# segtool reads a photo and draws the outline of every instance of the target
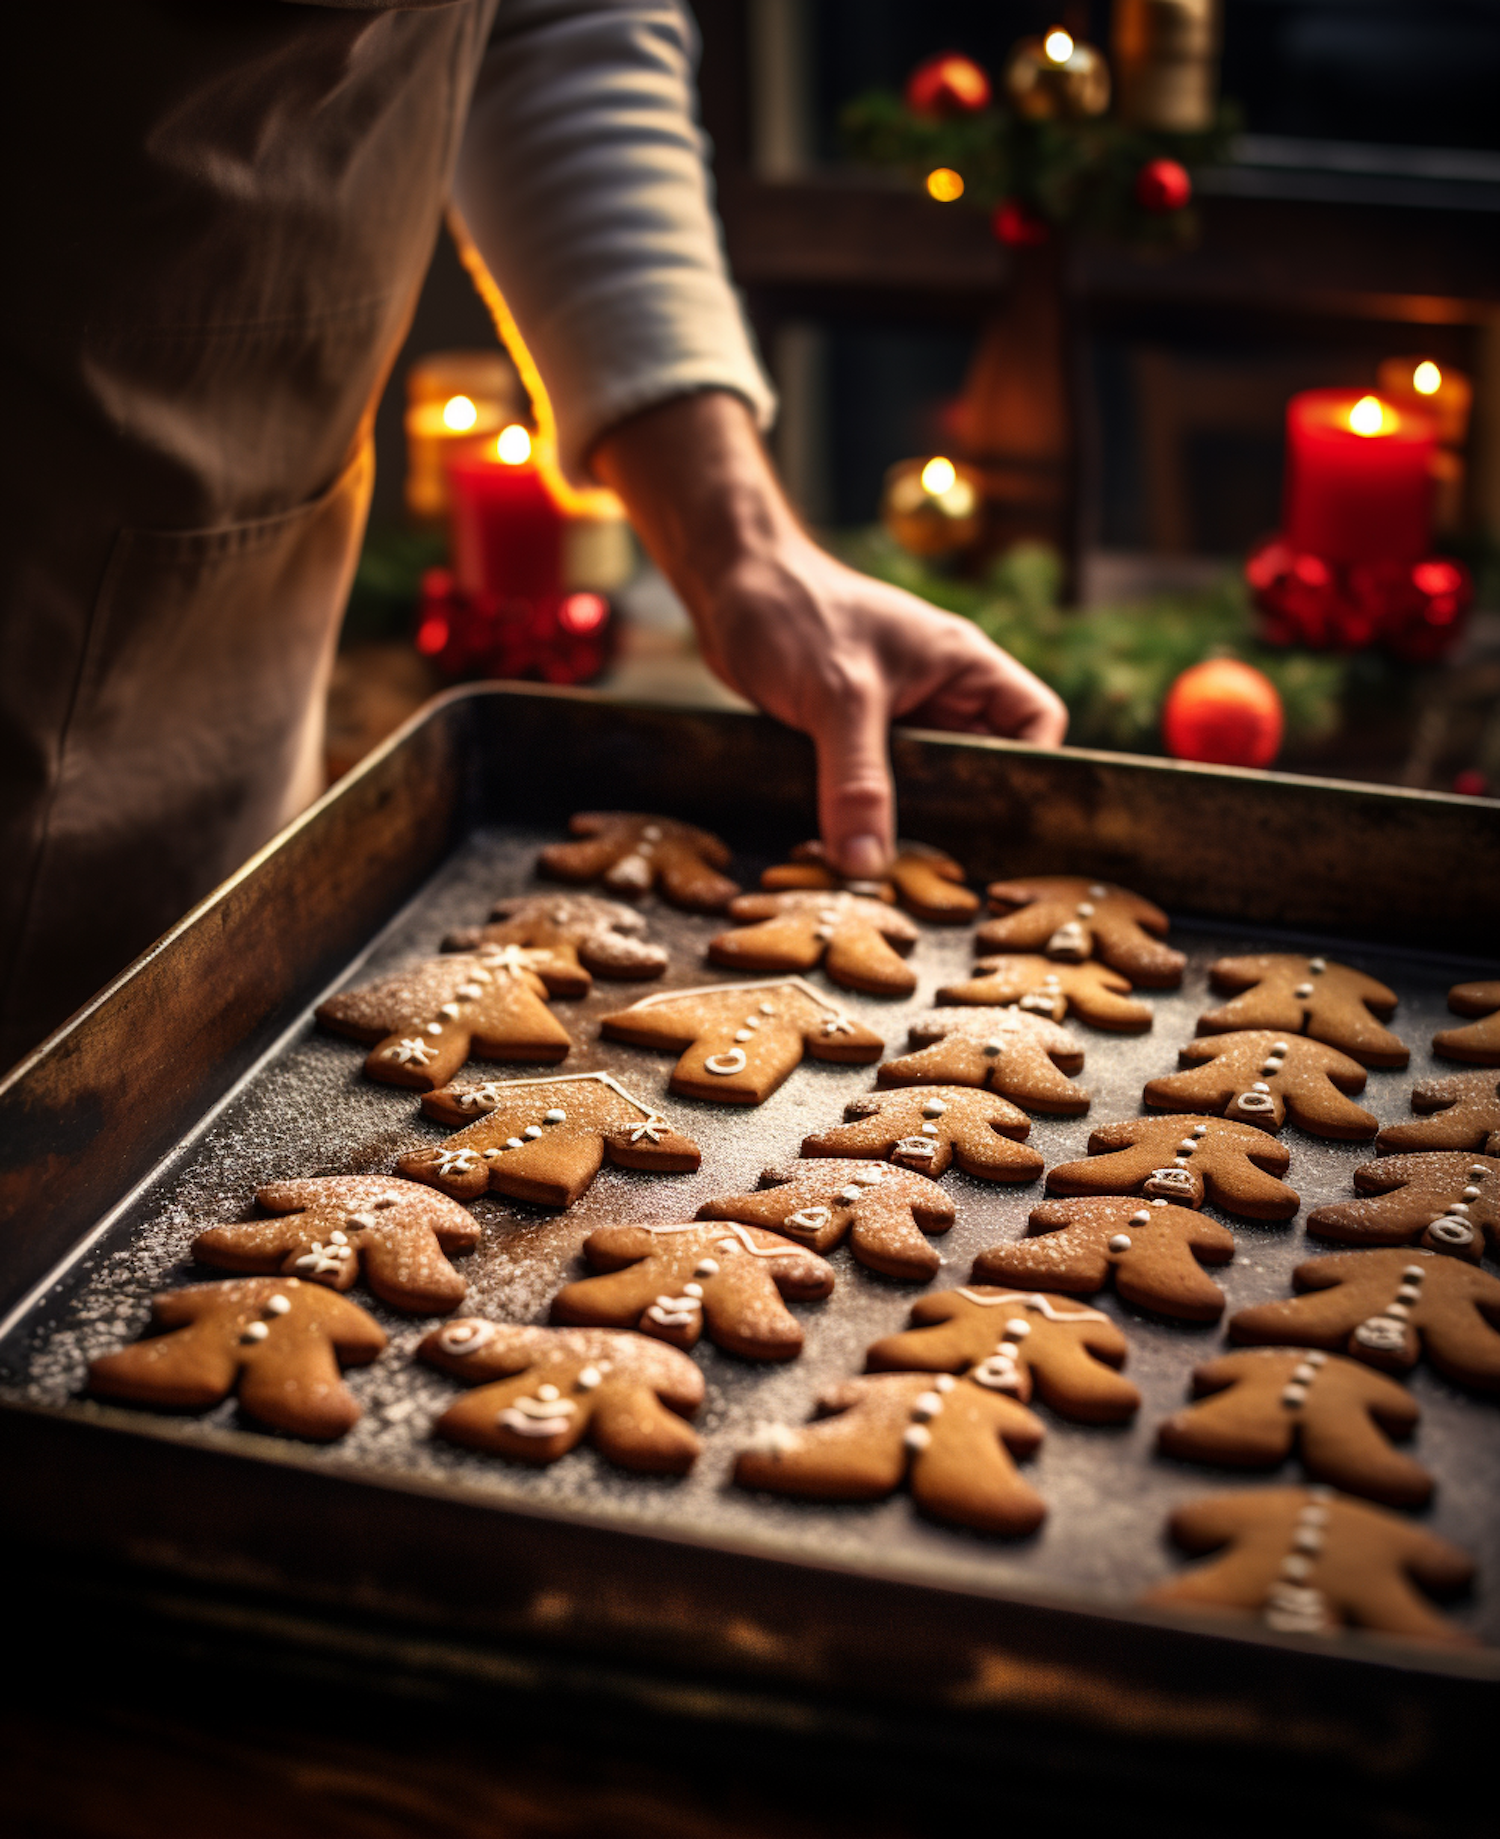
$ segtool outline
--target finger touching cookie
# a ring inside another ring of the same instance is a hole
[[[917,942],[918,929],[902,912],[880,901],[840,892],[793,892],[738,895],[727,910],[737,926],[711,939],[707,953],[714,963],[742,971],[807,971],[821,963],[832,981],[843,987],[875,995],[904,996],[916,987],[916,975],[900,954]]]
[[[1190,1069],[1151,1080],[1144,1088],[1144,1103],[1156,1109],[1218,1115],[1277,1132],[1288,1119],[1313,1135],[1357,1142],[1375,1136],[1379,1120],[1345,1096],[1363,1090],[1367,1079],[1363,1066],[1337,1050],[1297,1035],[1278,1036],[1267,1030],[1204,1037],[1187,1043],[1178,1056]]]
[[[1493,1156],[1500,1155],[1500,1078],[1490,1071],[1450,1075],[1417,1083],[1409,1096],[1412,1109],[1421,1115],[1418,1120],[1384,1126],[1376,1140],[1379,1153],[1434,1150],[1474,1150]]]
[[[870,1093],[849,1102],[844,1109],[847,1123],[804,1138],[801,1156],[886,1160],[934,1177],[942,1175],[954,1160],[965,1173],[989,1181],[1024,1182],[1037,1178],[1044,1166],[1044,1157],[1022,1141],[1032,1129],[1029,1117],[1007,1100],[985,1090],[958,1086],[913,1086]]]
[[[1478,1157],[1463,1151],[1435,1151],[1385,1157],[1355,1169],[1352,1182],[1363,1198],[1323,1205],[1308,1216],[1307,1227],[1313,1236],[1358,1245],[1418,1245],[1478,1262],[1484,1250],[1487,1236],[1491,1254],[1500,1254],[1500,1158]]]
[[[657,888],[671,904],[692,911],[717,912],[741,889],[720,872],[730,861],[730,849],[713,834],[666,817],[624,812],[586,812],[573,815],[568,826],[576,841],[549,845],[539,853],[538,872],[577,885],[599,880],[613,892],[635,895]]]
[[[1398,998],[1386,985],[1356,969],[1319,956],[1285,953],[1221,958],[1210,967],[1209,978],[1215,990],[1237,993],[1229,1003],[1198,1018],[1199,1034],[1264,1030],[1303,1035],[1338,1049],[1368,1067],[1403,1067],[1410,1057],[1406,1046],[1381,1023],[1394,1013]]]
[[[1174,988],[1180,983],[1186,955],[1161,943],[1168,930],[1167,916],[1150,902],[1113,884],[1070,876],[1045,876],[991,883],[986,891],[992,910],[1003,916],[989,921],[976,934],[976,946],[984,952],[1039,951],[1054,959],[1073,962],[1096,957],[1141,988]]]
[[[455,930],[443,940],[444,951],[469,951],[514,946],[533,954],[527,961],[554,997],[584,997],[590,992],[594,975],[619,981],[657,977],[667,968],[668,952],[645,938],[646,923],[639,914],[619,903],[587,895],[531,895],[497,902],[486,925]]]
[[[1489,1066],[1500,1066],[1500,979],[1454,985],[1448,993],[1448,1006],[1455,1014],[1478,1018],[1466,1026],[1439,1031],[1433,1038],[1433,1051],[1443,1057]]]
[[[1047,1191],[1058,1194],[1136,1194],[1198,1209],[1207,1201],[1244,1217],[1273,1220],[1291,1219],[1301,1203],[1298,1195],[1280,1179],[1290,1164],[1290,1151],[1260,1128],[1219,1118],[1205,1119],[1191,1115],[1130,1119],[1096,1129],[1090,1134],[1088,1158],[1055,1166],[1048,1174]]]
[[[824,846],[819,840],[796,845],[789,862],[766,870],[761,885],[768,890],[797,889],[842,889],[855,894],[871,894],[881,900],[895,900],[919,918],[934,923],[965,923],[980,909],[979,897],[964,885],[965,875],[959,864],[943,852],[922,844],[899,839],[888,879],[871,882],[846,880],[829,864]]]
[[[929,1011],[909,1023],[909,1040],[914,1051],[881,1064],[876,1076],[881,1086],[956,1085],[989,1088],[1029,1110],[1048,1115],[1080,1115],[1089,1109],[1089,1093],[1065,1076],[1082,1068],[1084,1052],[1074,1037],[1048,1019],[1016,1008],[954,1008]]]
[[[1131,995],[1130,979],[1097,960],[1070,962],[1033,955],[1015,954],[980,958],[975,964],[975,977],[938,989],[938,1004],[1014,1005],[1059,1023],[1070,1013],[1093,1027],[1119,1032],[1140,1033],[1152,1027],[1153,1013],[1151,1005]]]

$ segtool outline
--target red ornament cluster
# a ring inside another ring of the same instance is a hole
[[[1414,564],[1394,561],[1342,565],[1314,554],[1296,553],[1277,535],[1261,546],[1246,563],[1245,576],[1261,618],[1263,637],[1273,644],[1350,652],[1378,645],[1404,662],[1425,663],[1444,655],[1460,636],[1472,596],[1472,584],[1467,569],[1449,558],[1427,558]]]
[[[600,674],[608,660],[613,638],[614,617],[609,602],[597,593],[577,592],[534,599],[462,592],[447,569],[433,568],[424,573],[415,638],[416,649],[448,676],[526,679],[566,685],[588,682]]]

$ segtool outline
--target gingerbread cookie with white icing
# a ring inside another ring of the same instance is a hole
[[[987,1087],[1031,1111],[1049,1115],[1079,1115],[1089,1110],[1089,1093],[1064,1075],[1081,1070],[1085,1054],[1075,1039],[1049,1019],[1010,1006],[1006,1008],[954,1008],[930,1011],[910,1022],[909,1041],[914,1051],[881,1064],[876,1077],[883,1087],[925,1084]]]
[[[1024,1182],[1035,1179],[1045,1166],[1042,1154],[1024,1143],[1032,1124],[1026,1114],[1006,1099],[986,1090],[959,1086],[911,1086],[873,1092],[850,1101],[845,1108],[847,1123],[804,1138],[801,1156],[886,1160],[937,1178],[954,1162],[967,1174],[987,1181]]]
[[[976,1383],[1029,1404],[1035,1390],[1049,1407],[1074,1422],[1119,1423],[1132,1417],[1142,1401],[1136,1387],[1118,1372],[1128,1352],[1124,1334],[1105,1314],[1056,1295],[976,1285],[921,1297],[912,1305],[912,1329],[882,1339],[868,1348],[867,1367],[879,1371],[915,1371],[965,1374]]]
[[[658,1340],[628,1332],[499,1324],[476,1318],[462,1318],[431,1332],[416,1349],[419,1359],[475,1388],[452,1404],[433,1425],[433,1434],[462,1446],[538,1466],[554,1462],[587,1439],[614,1465],[637,1473],[682,1474],[692,1466],[702,1445],[686,1421],[702,1404],[705,1389],[702,1374],[691,1358]]]
[[[1224,1355],[1193,1370],[1195,1404],[1163,1422],[1157,1434],[1160,1450],[1179,1459],[1250,1469],[1278,1467],[1296,1448],[1308,1473],[1321,1481],[1392,1506],[1419,1507],[1431,1497],[1433,1478],[1417,1461],[1392,1447],[1391,1439],[1410,1437],[1420,1419],[1419,1407],[1402,1385],[1364,1364],[1322,1350],[1259,1348]]]
[[[1270,1031],[1252,1031],[1194,1039],[1181,1049],[1178,1059],[1191,1069],[1151,1080],[1144,1088],[1144,1102],[1153,1109],[1217,1115],[1278,1132],[1287,1118],[1313,1135],[1356,1142],[1375,1136],[1379,1120],[1345,1096],[1362,1091],[1367,1080],[1363,1066],[1337,1050],[1299,1035],[1278,1036]]]
[[[741,888],[719,872],[730,863],[730,850],[717,836],[677,820],[649,814],[618,812],[586,812],[573,815],[568,825],[576,841],[546,846],[538,856],[538,872],[578,885],[599,880],[614,893],[643,894],[655,887],[670,904],[692,911],[718,912]]]
[[[1160,1606],[1252,1616],[1276,1633],[1328,1636],[1352,1627],[1446,1646],[1471,1646],[1474,1638],[1431,1609],[1422,1593],[1442,1597],[1459,1594],[1473,1578],[1474,1564],[1463,1551],[1403,1518],[1319,1486],[1239,1492],[1208,1497],[1176,1509],[1168,1523],[1172,1539],[1190,1555],[1222,1553],[1214,1562],[1154,1587],[1143,1600]]]
[[[527,961],[554,998],[582,998],[590,992],[594,976],[617,980],[642,980],[660,976],[669,961],[666,949],[645,939],[646,923],[640,915],[619,903],[587,895],[531,895],[499,901],[492,909],[489,924],[450,931],[442,943],[447,952],[517,947],[528,954]]]
[[[1385,1126],[1376,1138],[1379,1153],[1436,1150],[1471,1150],[1494,1156],[1500,1155],[1500,1076],[1483,1071],[1457,1074],[1419,1082],[1409,1095],[1412,1110],[1423,1115],[1419,1120]]]
[[[213,1227],[199,1234],[191,1247],[194,1259],[217,1268],[242,1273],[278,1273],[346,1292],[361,1276],[377,1297],[396,1309],[415,1314],[448,1313],[462,1300],[467,1283],[449,1262],[449,1254],[472,1251],[480,1241],[480,1226],[462,1207],[428,1187],[391,1177],[362,1175],[312,1178],[272,1183],[256,1191],[256,1203],[273,1217]]]
[[[1045,1201],[1030,1212],[1027,1240],[993,1246],[976,1257],[971,1275],[976,1283],[1033,1284],[1048,1291],[1087,1295],[1102,1291],[1112,1280],[1119,1296],[1136,1307],[1180,1320],[1210,1322],[1219,1319],[1225,1304],[1224,1292],[1199,1266],[1228,1264],[1235,1252],[1230,1230],[1196,1212],[1158,1200],[1142,1203],[1128,1196]]]
[[[1340,1351],[1390,1372],[1405,1373],[1425,1354],[1432,1366],[1455,1382],[1481,1391],[1500,1392],[1500,1279],[1458,1258],[1396,1248],[1338,1254],[1305,1261],[1293,1271],[1293,1284],[1302,1294],[1292,1299],[1259,1304],[1235,1313],[1228,1325],[1230,1338],[1240,1343],[1297,1345]]]
[[[934,923],[965,923],[979,910],[979,897],[965,886],[964,869],[944,852],[922,844],[899,839],[888,877],[874,881],[848,880],[832,868],[821,841],[808,841],[792,848],[789,862],[764,871],[761,884],[766,890],[801,889],[840,889],[889,901],[894,899],[919,918]]]
[[[205,1409],[237,1391],[240,1410],[262,1424],[308,1440],[331,1441],[345,1434],[360,1417],[360,1407],[340,1376],[340,1367],[372,1362],[387,1344],[384,1332],[364,1308],[322,1285],[281,1276],[236,1279],[193,1285],[156,1296],[152,1304],[153,1327],[166,1331],[91,1362],[88,1387],[96,1397],[167,1409]]]
[[[1410,1057],[1404,1042],[1380,1024],[1394,1013],[1398,996],[1383,983],[1351,967],[1318,956],[1279,953],[1220,958],[1209,969],[1210,980],[1216,990],[1237,993],[1229,1003],[1198,1018],[1199,1034],[1219,1034],[1259,1029],[1304,1036],[1338,1049],[1367,1067],[1403,1067]]]
[[[490,1191],[543,1206],[569,1208],[588,1189],[606,1158],[616,1166],[657,1173],[690,1173],[700,1165],[700,1150],[695,1141],[673,1126],[657,1108],[637,1098],[609,1074],[596,1072],[547,1078],[451,1085],[423,1099],[423,1112],[441,1123],[466,1125],[441,1145],[408,1152],[397,1163],[402,1174],[466,1202]]]
[[[1075,962],[1096,957],[1141,988],[1175,988],[1180,982],[1187,957],[1161,943],[1168,930],[1168,917],[1152,903],[1116,885],[1080,877],[1046,876],[991,883],[986,891],[992,910],[1003,916],[985,923],[976,934],[976,946],[984,952],[1042,951],[1051,959]]]
[[[699,1218],[735,1221],[772,1230],[825,1255],[847,1238],[855,1258],[869,1269],[902,1281],[927,1282],[941,1266],[941,1257],[924,1235],[945,1233],[953,1224],[956,1212],[953,1201],[938,1184],[921,1174],[880,1162],[854,1166],[827,1160],[801,1160],[762,1171],[758,1192],[717,1196],[699,1208]]]
[[[737,1457],[733,1478],[740,1487],[812,1499],[841,1502],[874,1501],[892,1494],[905,1482],[917,1507],[930,1516],[990,1534],[1017,1538],[1035,1531],[1046,1516],[1046,1503],[1016,1471],[1014,1461],[1034,1454],[1045,1434],[1041,1422],[1014,1398],[968,1378],[892,1373],[849,1379],[826,1389],[816,1401],[822,1418],[806,1426],[761,1425],[753,1444]]]
[[[1388,1157],[1358,1167],[1352,1181],[1364,1198],[1327,1204],[1311,1212],[1306,1225],[1313,1236],[1358,1245],[1418,1245],[1478,1262],[1484,1250],[1487,1236],[1492,1255],[1500,1255],[1500,1159],[1459,1151],[1434,1151]]]
[[[916,975],[900,956],[918,940],[917,927],[902,913],[881,901],[841,892],[784,892],[740,895],[730,902],[728,913],[739,924],[709,941],[708,954],[713,963],[741,971],[808,971],[821,964],[832,982],[863,993],[886,996],[908,995],[916,986]]]
[[[1242,1217],[1267,1220],[1289,1220],[1301,1206],[1298,1194],[1281,1179],[1290,1165],[1290,1151],[1258,1127],[1219,1118],[1204,1119],[1191,1115],[1131,1119],[1097,1128],[1090,1134],[1088,1158],[1055,1166],[1047,1175],[1048,1192],[1065,1195],[1136,1194],[1198,1209],[1206,1200]]]
[[[1448,1007],[1458,1015],[1478,1018],[1466,1026],[1439,1031],[1433,1036],[1432,1050],[1440,1056],[1487,1066],[1500,1066],[1500,979],[1455,985],[1448,992]]]
[[[470,1057],[495,1061],[556,1063],[566,1057],[573,1043],[569,1033],[546,1006],[547,987],[523,949],[509,946],[429,959],[371,985],[330,997],[316,1008],[316,1019],[328,1030],[375,1046],[365,1060],[365,1073],[379,1081],[425,1092],[445,1084]]]
[[[679,1224],[607,1226],[592,1233],[583,1246],[584,1259],[598,1274],[567,1284],[552,1301],[553,1319],[564,1324],[632,1328],[686,1350],[694,1347],[704,1330],[716,1345],[750,1360],[786,1360],[797,1356],[803,1344],[803,1329],[782,1300],[813,1302],[830,1295],[836,1278],[832,1267],[816,1254],[779,1234],[735,1223],[696,1222]]]
[[[975,965],[976,976],[938,989],[938,1004],[1014,1005],[1060,1024],[1070,1012],[1093,1027],[1118,1032],[1137,1033],[1150,1029],[1154,1015],[1150,1004],[1132,997],[1130,980],[1096,959],[1072,963],[1034,955],[1012,954],[980,958]]]
[[[601,1019],[603,1035],[635,1045],[681,1053],[669,1087],[680,1095],[728,1104],[758,1105],[774,1092],[805,1057],[842,1064],[869,1064],[884,1051],[881,1039],[799,976],[660,992]]]

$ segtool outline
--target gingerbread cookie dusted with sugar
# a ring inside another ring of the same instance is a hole
[[[1466,1026],[1439,1031],[1433,1038],[1433,1051],[1443,1057],[1489,1066],[1500,1066],[1500,979],[1455,985],[1448,992],[1448,1006],[1455,1014],[1479,1018]]]
[[[262,1424],[310,1440],[331,1441],[345,1434],[360,1417],[360,1407],[340,1377],[340,1367],[372,1362],[387,1344],[384,1332],[364,1308],[324,1286],[281,1275],[204,1283],[161,1294],[152,1300],[153,1327],[166,1331],[91,1362],[88,1388],[97,1397],[168,1409],[203,1409],[237,1392],[241,1411]]]
[[[834,1288],[835,1272],[822,1258],[783,1236],[737,1223],[695,1222],[682,1224],[609,1226],[592,1233],[583,1246],[584,1260],[599,1274],[567,1284],[552,1301],[553,1319],[566,1324],[632,1328],[686,1350],[694,1346],[705,1329],[717,1346],[752,1360],[783,1360],[795,1357],[803,1345],[803,1330],[782,1299],[805,1302],[824,1299]]]
[[[892,1373],[849,1379],[825,1389],[816,1401],[822,1419],[801,1427],[762,1424],[752,1445],[735,1460],[734,1480],[740,1487],[826,1501],[849,1502],[881,1500],[906,1482],[915,1505],[931,1517],[1000,1536],[1022,1537],[1036,1530],[1046,1516],[1046,1503],[1015,1470],[1015,1460],[1034,1454],[1045,1434],[1041,1422],[1014,1398],[968,1378]]]
[[[1228,1229],[1192,1211],[1158,1200],[1142,1204],[1131,1198],[1100,1198],[1042,1202],[1029,1215],[1027,1240],[990,1247],[975,1259],[972,1275],[975,1283],[1034,1284],[1049,1291],[1088,1295],[1101,1291],[1112,1281],[1122,1299],[1145,1310],[1182,1320],[1212,1322],[1222,1314],[1226,1296],[1199,1266],[1228,1264],[1234,1254],[1234,1240]]]
[[[1130,980],[1096,959],[1070,963],[1033,955],[1015,954],[980,958],[975,965],[976,976],[938,989],[938,1004],[1014,1005],[1060,1024],[1070,1012],[1089,1025],[1117,1032],[1138,1033],[1151,1028],[1154,1013],[1148,1003],[1132,997]]]
[[[730,1220],[767,1228],[825,1255],[847,1238],[856,1259],[868,1268],[900,1281],[928,1281],[942,1265],[938,1252],[923,1235],[945,1233],[955,1220],[955,1205],[942,1188],[922,1174],[878,1162],[855,1166],[829,1160],[801,1160],[762,1171],[760,1191],[714,1197],[699,1209],[700,1219]]]
[[[615,1466],[641,1473],[682,1474],[691,1467],[702,1446],[685,1420],[701,1406],[705,1389],[701,1372],[689,1357],[657,1340],[627,1332],[498,1324],[477,1318],[462,1318],[431,1332],[417,1349],[418,1358],[475,1388],[452,1404],[433,1425],[434,1434],[459,1445],[535,1465],[551,1464],[587,1438]]]
[[[1275,1633],[1332,1635],[1346,1628],[1358,1628],[1440,1645],[1469,1646],[1474,1639],[1434,1611],[1419,1592],[1441,1597],[1459,1594],[1471,1580],[1475,1567],[1463,1551],[1406,1520],[1319,1486],[1231,1493],[1204,1498],[1177,1509],[1168,1523],[1172,1538],[1189,1555],[1223,1553],[1215,1562],[1154,1587],[1143,1600],[1163,1606],[1254,1616]]]
[[[1500,1155],[1500,1077],[1487,1071],[1446,1076],[1417,1083],[1409,1096],[1413,1111],[1424,1115],[1420,1120],[1385,1126],[1376,1138],[1379,1153],[1436,1150],[1472,1150],[1492,1156]]]
[[[1029,1117],[1006,1099],[984,1090],[958,1086],[912,1086],[871,1093],[850,1101],[845,1108],[846,1124],[804,1138],[800,1153],[803,1157],[880,1159],[935,1177],[942,1175],[953,1161],[967,1174],[989,1181],[1026,1182],[1041,1174],[1045,1158],[1024,1143],[1032,1127]]]
[[[707,953],[714,963],[742,971],[806,971],[821,963],[829,978],[840,986],[873,995],[906,996],[916,987],[916,975],[900,955],[917,941],[918,929],[905,915],[881,901],[841,892],[816,893],[786,892],[740,895],[730,903],[728,913],[738,926],[711,939]]]
[[[1089,1139],[1089,1158],[1055,1166],[1047,1175],[1048,1192],[1065,1195],[1136,1194],[1198,1209],[1207,1201],[1245,1218],[1287,1220],[1298,1211],[1300,1196],[1281,1179],[1290,1164],[1290,1151],[1260,1128],[1219,1118],[1206,1120],[1190,1115],[1130,1119],[1095,1129]]]
[[[1187,957],[1161,943],[1168,930],[1168,917],[1150,902],[1115,885],[1079,877],[1053,876],[994,882],[986,890],[992,910],[1003,916],[985,923],[976,934],[976,946],[984,952],[1042,951],[1051,959],[1076,962],[1095,957],[1123,975],[1136,987],[1175,988],[1180,982]]]
[[[1089,1110],[1089,1093],[1064,1075],[1082,1070],[1084,1052],[1074,1038],[1049,1019],[1014,1008],[956,1008],[930,1011],[910,1022],[909,1041],[914,1051],[881,1064],[876,1077],[882,1086],[959,1085],[990,1089],[1034,1112],[1051,1115],[1079,1115]]]
[[[598,880],[615,893],[642,894],[656,887],[668,902],[691,911],[718,912],[741,888],[719,872],[730,862],[730,849],[713,834],[676,820],[648,814],[617,812],[575,813],[568,825],[576,841],[549,845],[539,853],[538,870],[547,876],[579,885]]]
[[[1324,1482],[1392,1506],[1418,1507],[1430,1498],[1433,1479],[1419,1463],[1392,1447],[1391,1439],[1409,1437],[1418,1423],[1420,1410],[1403,1385],[1363,1364],[1322,1350],[1259,1348],[1222,1356],[1193,1370],[1193,1390],[1197,1403],[1163,1422],[1157,1434],[1160,1450],[1180,1459],[1253,1469],[1278,1467],[1296,1448],[1308,1473]]]
[[[367,1076],[382,1082],[425,1092],[445,1084],[470,1056],[493,1061],[558,1063],[573,1045],[568,1032],[546,1006],[547,987],[521,947],[507,947],[429,959],[374,984],[327,998],[314,1013],[323,1028],[374,1046],[364,1063]]]
[[[553,998],[582,998],[590,992],[594,976],[617,980],[637,980],[657,977],[667,968],[667,950],[645,939],[646,924],[640,915],[619,903],[585,895],[531,895],[497,902],[486,925],[455,930],[444,937],[444,952],[517,948],[528,954],[527,965],[542,979]]]
[[[979,910],[979,897],[964,885],[964,870],[951,857],[929,846],[899,839],[888,878],[871,882],[845,879],[831,866],[821,841],[808,841],[793,848],[789,862],[764,871],[761,887],[770,890],[797,889],[842,889],[854,894],[870,894],[883,901],[897,900],[908,911],[931,923],[965,923]]]
[[[1363,1066],[1335,1049],[1297,1035],[1279,1037],[1269,1031],[1253,1031],[1195,1039],[1181,1049],[1179,1059],[1191,1069],[1150,1080],[1143,1090],[1144,1103],[1154,1109],[1213,1114],[1278,1132],[1287,1118],[1311,1134],[1341,1140],[1359,1141],[1375,1136],[1379,1120],[1345,1096],[1362,1091],[1367,1080]]]
[[[884,1051],[881,1039],[798,976],[660,992],[601,1019],[604,1036],[644,1047],[681,1052],[669,1088],[680,1095],[729,1104],[758,1105],[777,1089],[804,1057],[844,1064],[869,1064]]]
[[[449,1262],[449,1254],[472,1251],[480,1241],[480,1226],[460,1205],[424,1186],[386,1176],[338,1176],[278,1182],[259,1188],[254,1199],[272,1217],[219,1226],[200,1233],[191,1247],[194,1259],[217,1268],[242,1273],[278,1273],[346,1292],[361,1276],[375,1295],[394,1308],[414,1314],[448,1313],[462,1300],[467,1283]]]
[[[1101,1312],[1053,1295],[987,1286],[971,1286],[921,1297],[911,1308],[912,1329],[881,1339],[868,1349],[867,1364],[871,1370],[940,1372],[966,1375],[977,1384],[1030,1403],[1034,1389],[1048,1406],[1067,1419],[1091,1423],[1123,1422],[1135,1414],[1141,1402],[1137,1389],[1118,1372],[1128,1352],[1124,1333]]]
[[[687,1173],[699,1167],[700,1148],[651,1105],[638,1099],[608,1073],[594,1072],[560,1077],[450,1085],[424,1098],[423,1112],[441,1123],[466,1125],[441,1145],[408,1152],[397,1162],[401,1173],[465,1202],[491,1191],[539,1205],[564,1208],[573,1205],[592,1183],[606,1157],[616,1166],[657,1173]]]
[[[1214,989],[1236,993],[1232,1001],[1199,1017],[1199,1034],[1218,1034],[1254,1030],[1271,1030],[1323,1042],[1369,1067],[1403,1067],[1409,1060],[1408,1048],[1381,1023],[1394,1013],[1398,998],[1385,984],[1350,967],[1319,956],[1284,953],[1225,957],[1211,965],[1209,975]]]
[[[1365,1198],[1323,1205],[1308,1216],[1307,1227],[1314,1236],[1357,1245],[1418,1245],[1478,1262],[1485,1248],[1486,1235],[1491,1253],[1500,1256],[1500,1158],[1480,1157],[1461,1151],[1438,1151],[1386,1157],[1355,1169],[1353,1183]]]
[[[1477,1390],[1500,1393],[1500,1280],[1461,1259],[1401,1248],[1339,1254],[1306,1261],[1293,1270],[1293,1284],[1305,1294],[1240,1310],[1229,1322],[1230,1339],[1243,1343],[1281,1343],[1339,1351],[1399,1374],[1413,1368],[1422,1354],[1446,1377]]]

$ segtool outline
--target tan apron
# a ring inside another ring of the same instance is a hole
[[[369,417],[408,321],[432,248],[494,2],[311,7],[274,0],[78,0],[28,11],[24,76],[18,67],[3,124],[11,278],[0,298],[0,452],[0,1070],[20,1055],[249,855],[320,790],[322,694],[371,490]]]

